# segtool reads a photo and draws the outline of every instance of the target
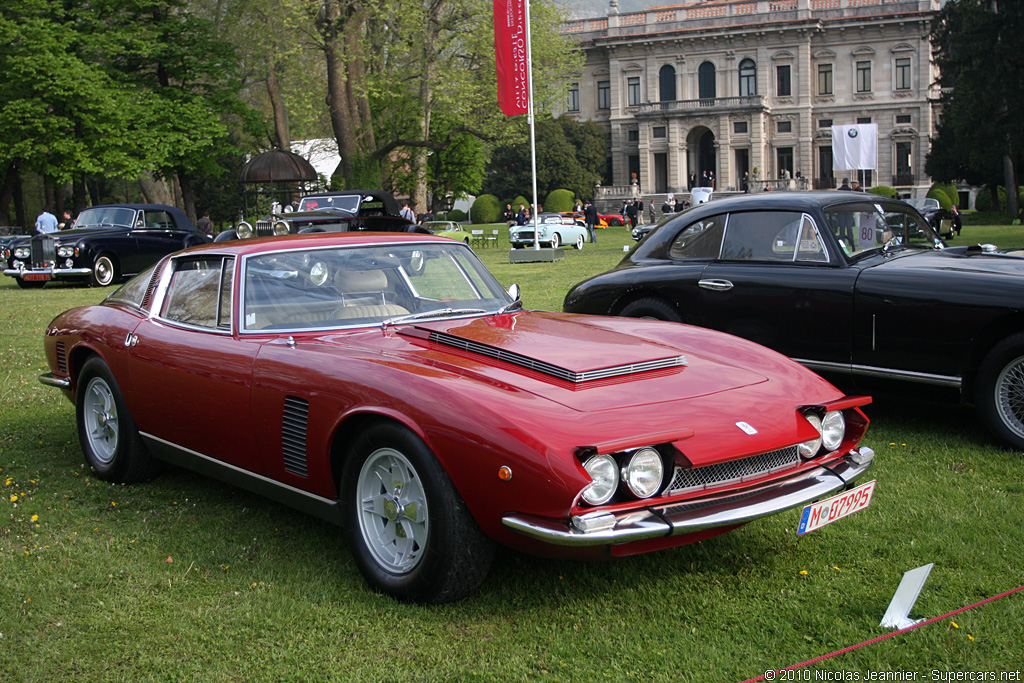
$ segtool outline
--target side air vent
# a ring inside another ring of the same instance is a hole
[[[286,397],[284,406],[282,424],[282,450],[285,470],[289,472],[303,477],[308,476],[306,447],[309,404],[306,400],[294,397]]]
[[[141,306],[144,309],[148,309],[150,303],[164,266],[166,259],[164,259],[155,267],[143,298]]]
[[[686,357],[678,356],[578,372],[519,354],[449,334],[432,331],[429,337],[430,341],[446,345],[513,364],[552,376],[573,383],[580,383],[629,375],[656,370],[673,368],[687,365]]]
[[[67,375],[68,368],[67,364],[66,347],[64,341],[58,341],[56,344],[56,359],[58,371],[63,375]]]

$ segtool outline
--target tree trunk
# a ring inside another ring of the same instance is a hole
[[[17,162],[12,161],[5,170],[3,177],[3,181],[0,185],[0,226],[11,226],[10,205],[13,197],[15,181],[18,173],[17,166]]]
[[[1004,179],[1004,187],[1006,188],[1007,202],[1007,212],[1011,219],[1018,217],[1020,209],[1019,204],[1019,192],[1017,182],[1016,171],[1012,155],[1008,153],[1003,157]]]
[[[154,203],[171,205],[175,204],[174,199],[166,181],[154,179],[150,173],[144,173],[139,176],[140,187],[142,195],[146,203]]]
[[[265,83],[273,113],[275,130],[276,146],[284,150],[291,150],[291,143],[287,109],[284,101],[280,84],[277,75],[276,65],[272,59],[269,64]]]
[[[189,219],[194,225],[197,221],[197,214],[195,204],[195,197],[193,179],[186,173],[178,172],[177,177],[181,192],[182,202],[182,207]]]

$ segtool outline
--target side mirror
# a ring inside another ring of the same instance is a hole
[[[507,292],[514,302],[520,301],[521,297],[521,291],[520,286],[516,283],[514,283],[508,288]]]

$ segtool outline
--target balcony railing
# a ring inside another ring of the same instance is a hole
[[[631,107],[637,117],[666,116],[679,116],[700,113],[706,113],[741,110],[764,109],[764,97],[759,95],[717,98],[705,98],[690,100],[677,100],[647,103]]]

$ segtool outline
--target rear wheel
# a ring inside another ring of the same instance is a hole
[[[975,405],[981,420],[1003,443],[1017,450],[1024,450],[1024,334],[1017,334],[1007,338],[995,346],[985,358],[979,369]]]
[[[623,224],[621,220],[617,218],[613,218],[608,221],[610,226],[620,226]]]
[[[340,485],[346,537],[360,571],[375,589],[401,600],[434,604],[454,601],[474,593],[488,572],[494,553],[493,542],[481,531],[445,472],[427,446],[418,437],[402,426],[382,422],[371,426],[357,438],[350,451]]]
[[[111,285],[117,277],[117,270],[112,257],[106,254],[103,254],[96,258],[93,267],[93,271],[90,277],[90,285],[104,287]]]
[[[100,479],[113,482],[128,483],[148,479],[158,472],[158,463],[147,451],[110,370],[101,358],[95,356],[86,361],[78,377],[76,401],[76,416],[80,442],[87,461]]]
[[[619,316],[661,320],[675,322],[682,322],[682,318],[673,306],[666,301],[657,298],[649,297],[634,301],[626,305],[619,314]]]

